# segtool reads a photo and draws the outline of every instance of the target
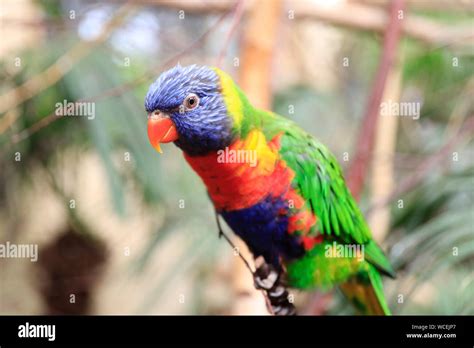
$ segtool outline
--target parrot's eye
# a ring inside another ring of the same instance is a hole
[[[199,105],[199,98],[197,95],[193,94],[189,94],[185,99],[183,105],[187,108],[185,109],[191,110],[195,108]]]

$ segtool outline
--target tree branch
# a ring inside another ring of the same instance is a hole
[[[360,129],[360,134],[357,141],[356,150],[356,155],[354,156],[347,174],[347,184],[354,197],[358,199],[363,188],[364,180],[369,165],[371,150],[374,144],[375,134],[379,113],[380,105],[384,91],[387,77],[396,56],[398,43],[400,38],[403,19],[399,19],[399,11],[404,11],[404,0],[394,0],[391,4],[389,12],[390,14],[390,21],[385,34],[381,58],[370,96],[368,101],[367,110]]]
[[[234,15],[233,22],[227,36],[226,40],[217,60],[216,66],[221,67],[223,59],[225,58],[231,40],[237,28],[237,27],[241,20],[243,13],[244,0],[238,0],[234,11],[235,11]]]
[[[338,5],[330,6],[308,0],[299,0],[297,1],[288,1],[286,7],[288,11],[293,9],[295,16],[295,20],[314,20],[326,22],[332,25],[362,30],[373,31],[383,33],[388,25],[389,19],[384,8],[350,2],[344,2]],[[415,15],[405,13],[403,31],[404,35],[431,45],[439,46],[452,45],[458,45],[471,46],[474,41],[474,35],[471,23],[455,26],[441,23]],[[211,0],[190,1],[186,0],[137,0],[140,4],[154,5],[171,9],[183,10],[190,13],[205,14],[228,11],[235,5],[236,0],[225,0],[221,1]],[[252,8],[252,4],[263,0],[245,1],[244,12],[248,12]],[[414,0],[410,1],[415,4]]]
[[[114,15],[105,25],[103,30],[95,40],[89,42],[81,41],[76,44],[67,52],[54,63],[45,70],[29,79],[21,85],[0,96],[0,114],[4,113],[36,95],[42,91],[58,82],[63,76],[73,68],[75,64],[89,54],[93,48],[99,45],[106,40],[115,29],[120,26],[123,22],[133,11],[133,6],[128,3],[118,9]]]

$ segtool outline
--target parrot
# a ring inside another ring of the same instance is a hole
[[[363,215],[346,185],[341,168],[335,156],[319,141],[288,118],[254,107],[230,75],[218,68],[198,65],[183,66],[179,64],[163,72],[149,87],[144,104],[147,115],[147,133],[151,146],[162,154],[161,144],[173,142],[182,151],[185,160],[202,180],[217,214],[246,245],[256,260],[262,260],[268,266],[262,276],[267,276],[275,272],[286,287],[302,291],[327,290],[338,287],[359,314],[366,315],[391,315],[384,294],[381,275],[395,278],[395,272],[385,254],[373,239]],[[265,284],[266,279],[260,279],[260,287],[283,293],[271,284],[275,277]]]

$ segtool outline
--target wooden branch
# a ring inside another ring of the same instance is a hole
[[[471,13],[474,12],[474,2],[471,0],[406,0],[406,5],[408,9],[421,10],[439,11],[448,12],[467,12]],[[374,6],[386,7],[391,0],[349,0],[350,2]]]
[[[399,19],[399,11],[404,11],[404,0],[394,0],[391,5],[390,10],[390,21],[385,34],[382,55],[370,96],[368,101],[367,110],[361,126],[359,135],[356,146],[356,154],[351,162],[347,177],[347,183],[354,197],[358,199],[363,188],[364,181],[369,163],[371,151],[373,147],[380,106],[382,99],[388,74],[396,57],[398,43],[400,39],[402,24],[403,20]]]
[[[384,8],[352,2],[345,2],[332,6],[326,5],[308,0],[299,0],[297,1],[286,1],[286,11],[294,10],[295,20],[314,20],[326,22],[329,24],[354,29],[379,32],[383,33],[388,24],[389,19]],[[430,45],[441,46],[451,45],[470,46],[474,43],[474,34],[470,23],[459,25],[445,24],[413,14],[405,13],[403,32],[406,36],[423,42]],[[225,0],[221,1],[211,0],[190,1],[186,0],[136,0],[140,3],[148,5],[154,5],[170,9],[183,10],[188,13],[199,14],[206,14],[231,10],[237,0]],[[244,12],[248,12],[255,0],[245,1]],[[266,18],[262,13],[260,18]]]
[[[223,60],[226,57],[229,46],[232,39],[241,20],[243,13],[243,6],[245,2],[244,0],[238,0],[234,11],[234,15],[233,22],[225,40],[224,45],[218,57],[216,65],[221,68]]]
[[[370,6],[349,3],[341,6],[309,6],[303,11],[303,2],[296,2],[301,9],[301,15],[296,8],[295,13],[296,18],[313,20],[318,19],[333,25],[337,25],[371,31],[383,32],[389,23],[389,19],[384,9]],[[404,17],[403,33],[407,36],[421,41],[428,44],[435,44],[436,46],[455,45],[472,45],[474,38],[474,34],[470,23],[456,26],[443,24],[412,14],[408,14],[405,10]]]
[[[181,10],[189,13],[198,14],[205,14],[219,12],[225,12],[231,10],[236,4],[240,0],[201,0],[197,1],[181,0],[138,0],[139,3],[150,5],[156,5],[170,9]],[[250,1],[244,1],[244,6],[246,10],[253,8],[253,0]]]
[[[118,9],[114,15],[104,26],[104,28],[95,40],[87,42],[82,40],[76,44],[67,52],[54,63],[45,70],[29,79],[21,85],[0,96],[0,114],[4,113],[36,95],[56,83],[68,72],[73,68],[75,64],[85,57],[91,52],[93,48],[105,41],[116,28],[119,27],[128,16],[133,13],[133,7],[127,3]]]

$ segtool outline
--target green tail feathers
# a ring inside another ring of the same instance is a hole
[[[340,287],[345,296],[352,302],[360,314],[369,315],[391,315],[390,309],[389,309],[384,296],[381,277],[378,271],[375,268],[371,267],[368,271],[361,272],[350,278],[344,283],[340,285]]]
[[[372,240],[365,244],[365,256],[366,260],[370,262],[374,266],[381,272],[386,275],[392,278],[395,278],[395,272],[389,261],[383,252],[377,244]]]

